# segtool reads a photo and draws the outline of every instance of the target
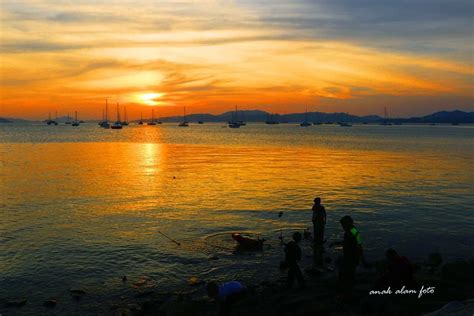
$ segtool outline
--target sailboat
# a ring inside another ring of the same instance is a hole
[[[142,111],[140,114],[141,118],[139,122],[138,123],[139,125],[143,125],[144,124],[143,120]]]
[[[49,114],[47,122],[48,125],[58,125],[57,120],[57,111],[54,113],[56,113],[55,117],[56,116],[54,120],[52,118],[51,120],[51,115],[50,111]]]
[[[185,107],[183,107],[183,122],[182,122],[177,126],[184,127],[188,127],[189,125],[187,121],[186,120],[186,116]]]
[[[48,119],[46,121],[47,125],[58,125],[57,120],[57,110],[56,112],[56,120],[53,120],[51,117],[51,112],[49,112]]]
[[[232,113],[232,119],[233,120],[229,121],[228,127],[229,125],[229,128],[241,128],[239,127],[246,124],[241,124],[244,122],[242,121],[238,121],[237,119],[238,115],[237,106],[235,106],[235,111],[236,112]],[[234,116],[235,114],[235,118]]]
[[[301,127],[308,127],[312,125],[312,124],[308,122],[308,116],[307,109],[305,113],[305,118],[303,122],[301,123],[300,124]]]
[[[313,125],[322,125],[322,121],[319,113],[317,112],[316,111],[315,119],[313,121]]]
[[[103,114],[104,117],[102,122],[99,123],[99,124],[102,128],[106,128],[106,129],[110,128],[110,123],[108,121],[108,99],[106,98],[105,115]]]
[[[77,126],[81,125],[80,124],[78,120],[77,119],[77,111],[75,111],[75,119],[73,123],[71,125],[76,127]]]
[[[350,127],[353,125],[347,122],[339,122],[338,124],[342,127]]]
[[[125,121],[121,122],[122,126],[128,126],[129,124],[128,120],[127,119],[127,115],[126,108],[124,105],[124,120]]]
[[[149,125],[156,125],[156,123],[154,117],[154,111],[152,108],[152,113],[151,120],[146,124]]]
[[[46,125],[51,125],[53,121],[51,118],[51,113],[49,112],[48,118],[45,122],[48,124]]]
[[[156,122],[154,123],[158,124],[162,124],[162,122],[158,119],[154,121]],[[158,115],[157,115],[158,117],[160,116]]]
[[[388,119],[387,113],[387,109],[388,108],[384,107],[384,119],[382,123],[379,125],[382,125],[389,126],[393,124],[389,122]]]
[[[271,125],[279,124],[279,122],[273,119],[273,115],[274,114],[270,113],[269,112],[267,120],[265,122],[266,124]]]
[[[68,125],[72,123],[70,120],[70,116],[68,112],[67,118],[67,122],[66,120],[65,124],[69,124]]]
[[[237,120],[237,123],[241,125],[242,126],[246,126],[247,122],[246,124],[245,117],[245,113],[244,111],[240,111],[242,112],[242,120]],[[236,119],[238,118],[237,116],[238,114],[236,110],[236,112]]]
[[[120,119],[119,106],[118,101],[117,104],[117,118],[116,122],[112,124],[111,128],[114,129],[122,129],[122,124]]]
[[[339,126],[344,127],[353,127],[351,126],[353,125],[348,122],[340,121],[342,122],[338,122]],[[347,113],[346,114],[349,118],[349,114]]]
[[[201,120],[198,121],[198,124],[204,124],[203,115],[201,112]]]

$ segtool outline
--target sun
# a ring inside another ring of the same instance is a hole
[[[159,104],[160,103],[156,100],[163,96],[163,94],[161,93],[144,93],[146,94],[141,94],[139,97],[141,101],[147,105],[151,106],[155,106]]]

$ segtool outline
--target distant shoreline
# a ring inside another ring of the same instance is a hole
[[[474,123],[474,112],[466,112],[457,110],[436,112],[425,116],[406,118],[392,118],[388,117],[384,118],[376,115],[358,116],[345,113],[327,113],[319,112],[293,113],[281,115],[257,110],[242,110],[244,111],[230,112],[226,112],[218,115],[208,114],[191,114],[186,116],[186,120],[192,123],[200,121],[211,123],[224,123],[233,119],[233,115],[237,115],[239,119],[248,122],[256,123],[275,122],[282,124],[289,123],[299,123],[306,121],[311,123],[326,124],[331,123],[335,124],[340,122],[351,123],[379,124],[384,123],[415,123],[428,124],[432,123],[439,124],[469,124]],[[0,123],[41,123],[46,120],[29,120],[14,118],[0,118]],[[161,117],[159,120],[165,123],[177,123],[183,120],[182,116]],[[68,119],[66,116],[56,118],[57,123],[65,123]],[[95,123],[100,121],[99,119],[90,119],[86,122]],[[129,122],[136,123],[140,119],[134,119]],[[144,122],[149,121],[145,117]]]

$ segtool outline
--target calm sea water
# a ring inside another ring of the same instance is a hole
[[[59,298],[57,313],[85,313],[109,310],[109,303],[124,295],[133,297],[137,290],[130,285],[143,277],[147,279],[146,285],[164,291],[190,291],[185,281],[191,276],[219,280],[238,279],[250,283],[276,277],[283,250],[277,238],[281,229],[287,237],[294,230],[310,226],[312,198],[321,196],[328,212],[327,236],[330,242],[343,236],[337,220],[347,213],[354,218],[363,238],[368,259],[380,258],[387,247],[395,247],[403,254],[419,259],[436,250],[448,258],[465,258],[474,252],[474,166],[474,126],[382,126],[364,125],[347,128],[326,125],[303,128],[289,124],[272,126],[253,124],[237,129],[222,128],[220,124],[192,125],[185,129],[167,123],[161,126],[130,126],[121,130],[105,130],[92,123],[79,126],[0,125],[0,210],[0,300],[27,297],[29,303],[18,311],[25,313],[45,312],[41,302],[51,297]],[[237,231],[245,231],[268,239],[264,251],[256,254],[234,254],[230,233]],[[69,288],[84,288],[88,293],[81,301],[74,301],[69,294]],[[161,236],[158,230],[181,242],[180,247]],[[208,261],[208,255],[217,255],[220,260]],[[304,252],[309,253],[308,243],[303,242]],[[128,283],[120,281],[123,275],[128,275]],[[285,214],[278,219],[278,211]]]

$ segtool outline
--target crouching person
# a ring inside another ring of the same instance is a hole
[[[246,289],[240,282],[236,281],[232,281],[226,282],[220,285],[213,281],[207,283],[207,292],[209,297],[215,299],[218,304],[218,315],[223,316],[230,315],[231,307],[237,302],[245,297],[246,293]]]

